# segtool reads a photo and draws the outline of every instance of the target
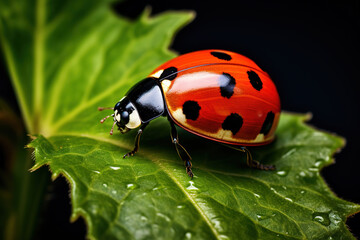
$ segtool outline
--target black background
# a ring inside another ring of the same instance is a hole
[[[252,59],[264,70],[269,73],[277,86],[281,98],[283,110],[302,113],[311,112],[313,116],[310,124],[345,137],[348,144],[341,152],[335,155],[336,163],[323,169],[321,173],[332,190],[341,198],[353,202],[360,203],[359,144],[360,103],[358,67],[359,63],[360,0],[347,0],[339,2],[321,1],[246,1],[176,1],[164,0],[142,1],[136,0],[114,5],[115,10],[133,20],[141,13],[145,6],[152,6],[152,13],[156,14],[169,10],[194,10],[197,15],[193,22],[178,33],[171,48],[181,54],[202,49],[224,49],[240,53]],[[38,238],[45,238],[51,232],[60,238],[82,238],[86,232],[82,219],[69,225],[70,210],[67,185],[63,179],[57,179],[53,185],[51,192],[53,196],[43,216],[42,228],[38,232]],[[354,235],[360,237],[360,215],[348,219],[347,223]],[[16,102],[9,82],[1,81],[1,96],[6,95],[8,101]],[[53,216],[58,216],[55,220]]]

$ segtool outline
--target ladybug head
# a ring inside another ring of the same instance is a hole
[[[125,133],[140,126],[142,122],[141,121],[139,114],[137,110],[127,97],[122,98],[118,103],[117,102],[114,108],[109,108],[114,110],[114,114],[108,116],[101,120],[101,124],[102,123],[109,117],[113,117],[114,121],[114,123],[110,133],[112,136],[114,126],[117,125],[120,132],[124,134]],[[99,108],[99,110],[110,109],[108,108]]]

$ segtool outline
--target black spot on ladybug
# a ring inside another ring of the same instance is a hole
[[[262,88],[263,84],[260,78],[256,72],[249,70],[251,71],[247,71],[248,77],[252,86],[257,90],[260,91]]]
[[[177,77],[177,73],[178,71],[176,67],[169,67],[164,70],[159,78],[161,80],[167,79],[168,80],[172,80],[176,78]]]
[[[230,115],[226,117],[226,118],[222,124],[222,128],[225,130],[230,130],[234,136],[238,131],[239,131],[243,124],[243,119],[239,114],[235,113],[231,113]]]
[[[183,106],[182,111],[183,109],[183,114],[185,115],[186,119],[195,120],[199,117],[199,113],[201,108],[197,102],[189,100],[184,103]]]
[[[229,61],[233,58],[230,55],[223,52],[216,51],[212,51],[211,53],[210,51],[210,54],[217,58],[221,60]]]
[[[264,133],[262,134],[267,135],[269,132],[273,124],[274,119],[275,115],[271,110],[267,115],[265,119],[261,129],[260,132],[260,133]]]
[[[221,96],[225,97],[229,99],[233,94],[234,92],[234,88],[236,83],[235,78],[231,76],[231,75],[227,73],[223,73],[220,77],[219,80],[220,90]]]

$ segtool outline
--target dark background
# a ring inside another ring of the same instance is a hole
[[[136,18],[143,10],[145,6],[152,6],[152,13],[156,14],[168,10],[194,10],[197,14],[195,20],[178,33],[171,48],[181,54],[202,49],[224,49],[240,53],[252,59],[264,70],[269,73],[277,86],[284,110],[303,113],[310,112],[314,115],[310,124],[345,137],[347,142],[346,147],[339,153],[335,155],[336,163],[322,170],[321,174],[332,190],[341,198],[353,202],[360,203],[359,144],[360,103],[358,66],[359,60],[360,0],[347,0],[339,2],[325,1],[259,1],[230,1],[224,0],[212,2],[206,1],[176,1],[164,0],[142,1],[137,0],[113,5],[115,10],[131,19]],[[67,185],[64,179],[57,179],[50,190],[51,199],[44,214],[41,228],[37,234],[39,238],[45,238],[49,232],[60,238],[81,239],[86,231],[81,219],[72,224],[68,224],[71,209]],[[348,219],[347,223],[354,235],[360,238],[360,214]],[[16,106],[16,102],[9,82],[1,81],[1,96],[6,95],[7,99]]]

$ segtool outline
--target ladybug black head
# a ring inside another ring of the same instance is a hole
[[[127,97],[122,98],[118,103],[117,102],[114,108],[114,121],[118,127],[121,133],[125,133],[132,129],[139,127],[141,124],[141,120],[138,112],[134,105],[131,103]]]
[[[108,117],[113,117],[114,121],[113,128],[116,123],[121,133],[125,133],[132,129],[139,127],[142,123],[147,123],[157,117],[164,115],[165,109],[164,101],[162,93],[161,88],[157,80],[153,78],[147,78],[135,84],[127,93],[125,97],[120,100],[115,106],[114,108],[99,108],[99,110],[112,109],[114,110],[114,114],[108,116],[102,119],[101,122],[102,124]],[[114,133],[112,128],[110,134]]]

